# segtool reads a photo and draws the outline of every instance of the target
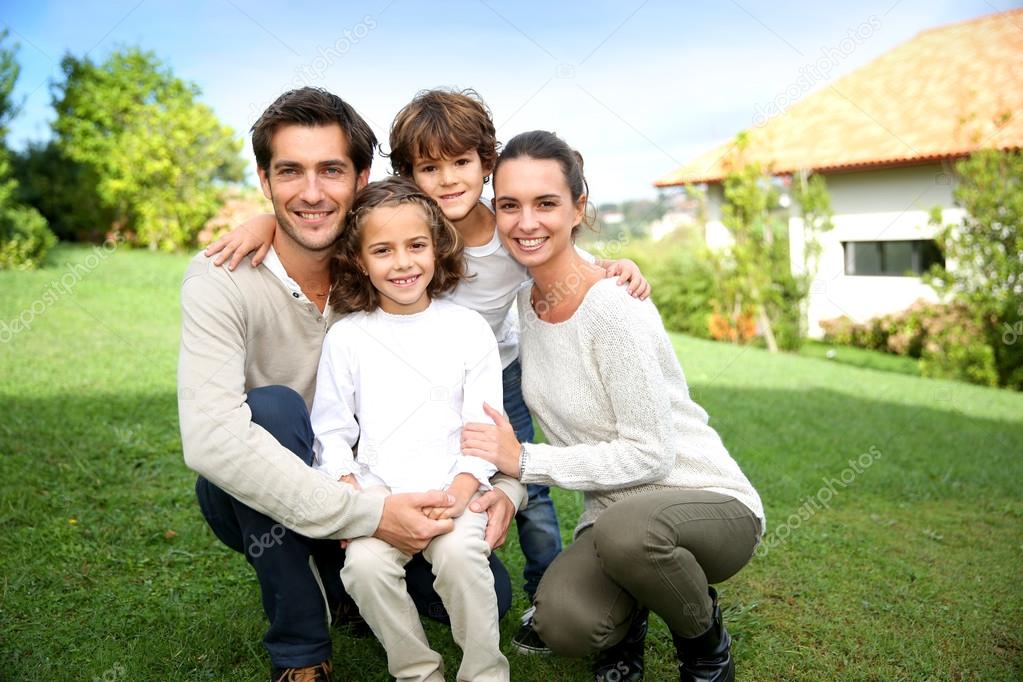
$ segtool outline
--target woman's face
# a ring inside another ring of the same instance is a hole
[[[572,247],[572,229],[582,221],[586,199],[583,195],[574,203],[563,171],[558,161],[519,157],[502,162],[495,177],[495,196],[494,203],[497,227],[502,242],[515,259],[527,267],[532,268],[542,265]]]

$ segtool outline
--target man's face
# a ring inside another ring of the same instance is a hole
[[[340,126],[334,124],[319,126],[284,125],[275,131],[271,142],[272,153],[269,170],[257,169],[264,195],[272,201],[278,224],[286,237],[308,251],[318,252],[330,248],[340,235],[346,214],[352,205],[355,193],[367,183],[369,170],[357,173],[348,152],[348,141]]]

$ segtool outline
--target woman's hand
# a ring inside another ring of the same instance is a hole
[[[617,285],[623,285],[628,283],[628,293],[632,296],[641,300],[648,298],[652,287],[642,274],[637,264],[629,259],[620,259],[608,261],[597,261],[597,265],[605,269],[608,277],[618,276]]]
[[[255,251],[251,261],[253,267],[258,266],[263,260],[272,244],[276,228],[276,220],[274,214],[262,214],[248,220],[241,225],[222,236],[206,248],[204,252],[207,257],[219,254],[213,265],[220,266],[229,259],[228,269],[233,271],[246,255]]]
[[[507,418],[499,411],[484,402],[483,409],[487,416],[494,420],[494,424],[476,423],[469,423],[464,426],[462,433],[462,454],[477,456],[494,464],[502,472],[517,479],[519,475],[519,461],[521,445],[515,435],[514,430]]]

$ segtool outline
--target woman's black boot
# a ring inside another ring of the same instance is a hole
[[[733,682],[735,674],[734,663],[730,654],[731,638],[724,626],[715,590],[710,587],[710,595],[713,601],[713,612],[711,625],[705,632],[695,637],[687,638],[672,634],[679,663],[680,682]]]
[[[617,644],[601,652],[593,665],[594,682],[639,682],[644,677],[644,650],[647,631],[649,611],[642,607],[637,612],[624,638]]]

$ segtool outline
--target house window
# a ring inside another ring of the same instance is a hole
[[[857,276],[918,276],[930,269],[933,264],[944,265],[945,261],[937,245],[934,240],[898,240],[896,241],[871,241],[843,242],[845,261],[845,274]]]

